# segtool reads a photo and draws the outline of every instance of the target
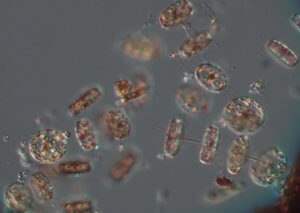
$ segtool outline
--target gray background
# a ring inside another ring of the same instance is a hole
[[[234,179],[246,181],[247,187],[241,195],[223,204],[214,206],[208,205],[201,199],[203,193],[213,187],[213,181],[216,176],[224,174],[226,154],[235,135],[226,129],[221,129],[221,140],[215,163],[208,167],[198,163],[199,144],[184,143],[179,156],[174,160],[158,160],[155,156],[161,152],[164,135],[156,126],[165,127],[172,117],[181,113],[175,102],[176,91],[181,82],[185,72],[191,72],[200,62],[207,61],[217,63],[229,74],[231,88],[218,95],[210,95],[214,102],[208,113],[195,117],[186,115],[186,137],[201,140],[205,127],[219,119],[222,109],[227,102],[234,97],[248,94],[249,82],[260,79],[264,80],[266,88],[265,95],[256,98],[264,107],[267,120],[261,131],[251,138],[251,152],[253,156],[270,144],[280,146],[287,154],[290,166],[299,147],[299,138],[300,102],[291,98],[288,94],[288,86],[300,83],[299,65],[292,69],[288,69],[274,62],[265,52],[264,45],[270,39],[278,39],[288,44],[296,53],[300,54],[299,35],[291,26],[289,22],[290,15],[299,11],[299,0],[262,0],[245,1],[237,0],[225,1],[217,0],[209,1],[212,9],[219,22],[220,29],[213,43],[202,53],[183,62],[169,59],[167,55],[176,50],[186,35],[182,29],[163,31],[157,23],[157,17],[160,11],[169,5],[171,1],[104,0],[68,1],[24,1],[6,0],[1,2],[0,11],[0,105],[0,135],[9,135],[9,141],[0,143],[0,186],[2,192],[6,185],[15,180],[18,172],[23,170],[18,161],[16,150],[17,144],[24,139],[29,139],[40,127],[35,124],[36,117],[49,109],[56,109],[56,118],[44,126],[73,131],[75,119],[70,117],[66,112],[67,107],[83,87],[100,84],[104,91],[103,99],[89,108],[81,115],[95,121],[97,113],[102,109],[114,107],[113,83],[122,76],[129,76],[142,67],[150,72],[155,82],[153,95],[147,106],[130,114],[134,132],[124,146],[137,146],[142,154],[142,161],[150,165],[150,170],[138,170],[123,184],[107,187],[103,182],[107,175],[107,170],[117,152],[117,146],[109,147],[102,145],[101,153],[103,157],[93,164],[93,171],[88,175],[53,180],[56,188],[54,200],[43,209],[36,212],[55,212],[64,201],[82,197],[92,200],[107,213],[120,212],[133,212],[154,213],[158,206],[155,197],[157,189],[170,189],[170,199],[163,212],[224,212],[252,212],[253,208],[273,202],[276,197],[270,188],[262,188],[255,185],[248,179],[248,162],[246,168]],[[120,41],[134,31],[139,30],[152,13],[154,24],[145,30],[159,36],[163,42],[164,54],[157,60],[147,63],[138,62],[128,58],[121,53],[119,46]],[[203,1],[192,0],[197,14],[191,18],[192,31],[208,29],[208,10],[202,7]],[[80,151],[72,135],[65,159],[80,156],[93,157]],[[104,138],[100,138],[100,144],[107,144]]]

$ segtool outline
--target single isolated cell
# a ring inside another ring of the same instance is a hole
[[[81,201],[75,201],[68,203],[66,203],[62,205],[62,209],[64,213],[93,213],[93,209],[92,202],[90,201],[83,200]]]
[[[30,191],[25,185],[18,183],[12,183],[7,187],[5,192],[4,195],[4,201],[6,206],[13,211],[20,212],[24,212],[30,209],[33,201],[32,195]]]
[[[287,159],[285,154],[282,150],[277,147],[272,147],[264,149],[257,158],[258,160],[254,162],[253,163],[251,167],[249,172],[250,176],[254,183],[261,186],[267,186],[274,183],[279,180],[286,171],[287,163]]]
[[[75,115],[77,115],[83,111],[89,106],[97,101],[102,95],[102,93],[100,89],[96,88],[91,88],[83,94],[69,106],[69,110],[70,114]]]
[[[271,54],[277,58],[282,62],[290,67],[294,67],[298,62],[298,57],[295,52],[292,51],[287,45],[280,41],[276,40],[269,40],[267,44],[267,49]]]
[[[54,192],[54,188],[51,182],[50,182],[48,178],[45,174],[41,172],[37,172],[30,177],[29,181],[29,185],[33,193],[36,197],[38,201],[38,202],[43,203],[48,201],[52,199],[53,197]]]
[[[183,59],[189,58],[190,57],[196,54],[201,51],[208,46],[211,42],[213,38],[211,33],[207,31],[202,31],[204,32],[197,33],[191,37],[190,37],[183,42],[178,52],[178,55]]]
[[[87,161],[77,160],[73,160],[75,161],[67,161],[59,164],[58,169],[59,169],[59,173],[64,175],[68,175],[79,174],[86,173],[90,172],[91,167],[89,162]]]
[[[180,150],[180,146],[181,146],[183,140],[184,130],[184,123],[182,119],[178,117],[173,118],[168,125],[167,130],[167,134],[163,148],[163,152],[166,157],[170,159],[172,159],[177,156]]]
[[[211,125],[206,128],[203,138],[200,150],[199,159],[200,162],[204,164],[211,164],[213,161],[215,157],[217,151],[219,139],[219,129],[217,126]]]
[[[291,19],[291,23],[294,28],[299,32],[300,32],[300,14],[296,14],[292,15]]]
[[[96,137],[93,130],[92,125],[89,121],[85,119],[80,119],[82,120],[77,121],[75,128],[75,134],[78,142],[83,151],[90,151],[94,149],[96,145]]]
[[[195,78],[198,83],[201,87],[207,91],[214,93],[218,93],[225,89],[227,87],[228,81],[228,76],[218,67],[209,63],[205,63],[198,66],[195,70]]]
[[[37,132],[32,138],[30,143],[29,144],[29,150],[31,155],[33,159],[40,163],[49,164],[53,163],[57,161],[63,157],[66,151],[67,147],[67,141],[69,134],[55,129],[45,129]]]
[[[249,150],[249,139],[247,136],[241,135],[235,138],[229,151],[227,159],[227,170],[230,174],[234,175],[239,173],[246,160],[248,156]]]
[[[248,97],[243,96],[234,99],[229,102],[225,107],[223,113],[223,119],[226,125],[232,131],[237,134],[247,135],[251,135],[257,133],[261,126],[263,125],[265,117],[264,115],[264,111],[262,107],[255,99]]]
[[[254,81],[250,83],[250,87],[249,92],[250,94],[263,95],[263,94],[265,91],[265,86],[263,81],[259,80],[255,81]]]
[[[232,179],[228,177],[224,176],[220,176],[221,177],[217,177],[215,180],[215,183],[217,187],[224,188],[231,186],[232,182]]]
[[[180,86],[177,92],[176,99],[176,101],[180,108],[185,112],[193,114],[198,114],[206,112],[208,109],[208,103],[206,98],[203,93],[198,86],[187,84],[188,85],[183,84],[185,85]]]
[[[159,17],[159,20],[162,27],[166,29],[174,28],[180,25],[184,22],[188,20],[190,16],[194,14],[193,6],[192,5],[189,1],[183,0],[177,0],[169,6],[169,7],[162,11]]]

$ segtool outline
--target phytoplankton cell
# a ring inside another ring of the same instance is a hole
[[[110,138],[111,138],[118,141],[127,139],[129,137],[131,130],[131,126],[130,122],[127,117],[122,111],[118,110],[111,110],[106,113],[105,118],[106,131]]]
[[[232,182],[232,184],[227,187],[223,188],[216,188],[204,194],[204,199],[207,203],[214,204],[219,204],[224,202],[231,198],[235,197],[236,196],[245,188],[245,184],[242,182],[238,182],[238,181],[236,182]]]
[[[178,52],[179,56],[184,59],[188,58],[196,54],[201,51],[205,48],[211,43],[212,39],[213,38],[211,33],[207,31],[202,31],[204,32],[197,33],[193,36],[184,41],[181,46]]]
[[[80,119],[82,120],[77,121],[75,128],[75,132],[77,140],[81,148],[85,151],[90,151],[94,149],[96,145],[96,137],[94,133],[92,127],[92,125],[89,121],[85,119]]]
[[[49,164],[53,163],[57,161],[62,158],[65,153],[67,148],[67,145],[68,133],[53,129],[45,129],[37,132],[32,138],[29,144],[29,149],[30,153],[33,158],[34,159],[40,163]]]
[[[231,147],[228,154],[227,165],[227,169],[229,173],[234,175],[239,173],[242,167],[248,156],[249,148],[249,139],[247,136],[241,135],[235,138]]]
[[[176,99],[176,101],[180,108],[184,111],[188,113],[192,113],[192,114],[196,113],[198,114],[206,112],[208,108],[208,103],[203,93],[199,88],[198,86],[192,85],[183,85],[181,86],[180,86],[177,92]]]
[[[168,126],[167,130],[167,134],[164,145],[163,150],[164,154],[167,158],[171,159],[177,156],[179,152],[181,144],[182,144],[184,131],[184,123],[182,119],[178,117],[172,119]]]
[[[192,4],[188,1],[184,0],[178,0],[170,5],[169,7],[162,11],[159,17],[159,20],[162,27],[166,29],[174,28],[181,24],[189,19],[190,16],[194,14],[193,8]]]
[[[102,95],[101,91],[97,88],[93,88],[87,91],[83,94],[75,101],[69,106],[69,110],[72,115],[77,115],[83,111],[89,106],[97,101]]]
[[[67,161],[59,164],[59,173],[62,174],[66,175],[75,174],[79,174],[86,173],[90,172],[91,167],[89,162],[85,161],[77,160],[73,160],[75,161]]]
[[[54,188],[52,184],[49,180],[47,176],[43,173],[41,172],[37,172],[30,177],[29,182],[31,189],[33,192],[33,193],[37,198],[39,202],[43,203],[47,201],[52,199],[53,197],[54,192]]]
[[[30,191],[25,185],[18,183],[11,183],[7,188],[4,194],[4,199],[5,205],[13,211],[21,212],[25,212],[25,211],[30,209],[33,201],[32,195]]]
[[[271,184],[279,180],[286,171],[287,163],[287,159],[285,154],[282,150],[277,147],[269,147],[271,148],[267,148],[261,152],[257,158],[258,160],[254,162],[253,163],[250,169],[250,176],[254,182],[255,183],[261,186],[266,186]]]
[[[263,81],[259,80],[258,81],[254,81],[250,83],[250,86],[249,93],[252,94],[262,95],[263,94],[265,90],[265,86]]]
[[[62,205],[63,212],[66,213],[91,213],[93,212],[93,208],[92,203],[91,201],[72,201],[74,202],[67,203]]]
[[[263,107],[254,99],[246,96],[241,96],[243,97],[238,97],[230,101],[224,109],[223,114],[223,119],[226,125],[231,130],[236,134],[245,135],[251,135],[257,133],[260,128],[263,124],[265,119]]]
[[[218,146],[219,138],[219,128],[216,126],[212,125],[208,127],[207,127],[204,134],[200,150],[199,159],[200,162],[204,164],[211,164],[213,161],[215,157]]]
[[[195,78],[200,86],[207,91],[214,93],[218,93],[225,89],[228,83],[228,78],[226,74],[218,67],[214,65],[207,63],[206,64],[202,64],[198,66],[195,70]]]
[[[300,14],[294,14],[291,18],[291,23],[294,28],[299,32],[300,32]]]
[[[132,84],[129,80],[125,79],[122,79],[118,81],[114,84],[114,89],[116,96],[121,97],[121,98],[125,96],[130,94],[131,93],[133,88]]]
[[[291,67],[295,66],[298,62],[298,57],[295,52],[294,52],[285,44],[280,41],[276,40],[270,40],[267,44],[267,48],[271,54],[272,54],[276,57],[281,61],[287,65]]]
[[[138,157],[135,152],[128,152],[128,153],[121,155],[114,164],[111,169],[109,174],[112,179],[118,182],[123,180],[132,170],[135,164],[137,163]]]
[[[217,177],[215,181],[215,184],[219,187],[223,188],[228,187],[232,184],[232,179],[228,177],[224,176],[220,176],[222,177]]]

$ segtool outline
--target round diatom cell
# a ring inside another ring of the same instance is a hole
[[[36,196],[38,201],[42,203],[43,203],[51,199],[52,199],[54,192],[54,188],[52,184],[49,180],[47,176],[43,173],[41,172],[37,172],[30,177],[29,182],[29,183],[34,195]]]
[[[176,97],[176,100],[180,108],[184,111],[190,113],[202,113],[207,111],[208,107],[208,103],[204,95],[200,89],[199,87],[192,85],[182,85],[178,90]]]
[[[250,168],[250,176],[255,183],[261,186],[266,186],[271,184],[279,180],[285,172],[286,170],[287,164],[287,160],[286,156],[282,150],[276,147],[271,147],[264,150],[263,150],[257,158],[258,160],[254,162]]]
[[[237,134],[250,135],[255,134],[260,128],[264,122],[264,118],[265,118],[263,109],[261,105],[254,99],[249,97],[242,96],[234,99],[230,101],[224,109],[223,118],[225,123],[231,130]]]
[[[11,183],[7,188],[4,194],[4,201],[7,207],[11,209],[12,211],[23,212],[30,209],[31,207],[32,201],[33,201],[31,192],[29,190],[25,185],[18,183]]]
[[[94,149],[96,145],[96,137],[93,131],[91,123],[87,120],[85,119],[81,119],[76,123],[75,130],[76,137],[81,148],[85,151],[90,151]]]
[[[218,67],[208,63],[204,64],[202,64],[198,66],[195,70],[195,78],[201,87],[206,90],[213,93],[218,93],[226,88],[226,87],[228,83],[228,78],[226,74]]]
[[[111,110],[106,113],[105,118],[106,131],[110,138],[111,138],[118,141],[127,139],[129,137],[131,130],[131,126],[130,122],[127,117],[122,111],[118,110]]]
[[[30,153],[33,158],[34,159],[40,163],[50,164],[55,162],[62,158],[66,151],[67,147],[67,143],[68,133],[53,129],[45,129],[37,132],[32,138],[30,144],[29,142],[29,147]]]

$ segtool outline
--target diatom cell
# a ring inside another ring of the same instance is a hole
[[[195,70],[195,78],[201,87],[210,92],[214,93],[218,93],[226,88],[226,87],[228,83],[228,78],[226,74],[218,67],[208,63],[204,64],[202,64],[198,66]]]
[[[48,164],[53,163],[57,161],[62,158],[66,151],[67,147],[67,141],[68,135],[66,132],[62,132],[58,130],[52,129],[44,129],[46,130],[41,130],[36,133],[32,138],[30,143],[29,146],[30,153],[33,158],[40,163],[44,163]]]
[[[211,33],[207,31],[204,31],[200,33],[197,33],[193,36],[184,41],[181,46],[178,52],[179,56],[184,59],[187,58],[188,58],[194,55],[202,50],[210,44],[212,40],[212,35]]]
[[[208,103],[204,95],[201,90],[197,86],[191,85],[183,85],[179,87],[176,97],[176,100],[180,108],[184,111],[190,113],[203,113],[207,111],[208,107]]]
[[[30,209],[33,200],[32,195],[28,188],[24,185],[19,183],[11,183],[7,188],[4,194],[4,201],[7,207],[11,209],[12,211],[23,212]]]
[[[199,159],[200,162],[204,164],[211,164],[215,157],[218,146],[219,136],[219,128],[216,126],[212,125],[208,127],[207,127],[204,134],[200,150]]]
[[[215,181],[215,182],[217,186],[222,188],[229,187],[232,183],[232,179],[228,177],[222,176],[221,177],[217,177]]]
[[[124,179],[129,173],[137,162],[138,158],[137,154],[133,152],[128,152],[126,153],[121,155],[114,164],[111,169],[109,173],[111,178],[116,181],[120,181]]]
[[[257,132],[260,128],[264,122],[264,118],[265,118],[263,109],[261,105],[254,99],[249,97],[242,96],[234,99],[230,101],[224,109],[223,114],[223,118],[225,123],[231,130],[237,134],[251,135]]]
[[[87,91],[83,94],[75,101],[69,106],[69,110],[72,115],[77,115],[83,111],[89,106],[97,101],[102,95],[101,91],[97,88],[93,88]]]
[[[287,65],[291,67],[295,66],[298,62],[298,56],[285,44],[280,41],[276,40],[270,40],[267,44],[267,48],[269,52],[279,59],[281,61]]]
[[[300,31],[300,14],[294,14],[291,18],[291,23],[293,27],[297,30],[298,30],[299,33]]]
[[[117,96],[122,98],[123,97],[129,95],[132,91],[133,88],[132,84],[129,80],[125,79],[122,79],[118,81],[114,84],[114,89],[115,93]]]
[[[105,115],[105,125],[106,131],[110,138],[111,138],[118,141],[127,139],[129,137],[131,130],[131,125],[127,117],[122,111],[118,110],[109,110]]]
[[[207,192],[209,193],[204,194],[204,199],[207,203],[214,204],[219,204],[224,202],[233,197],[238,195],[242,190],[245,186],[246,185],[242,182],[232,182],[232,184],[227,187],[223,188],[215,188],[214,190]]]
[[[37,172],[30,177],[29,182],[31,189],[36,197],[37,197],[38,201],[42,203],[52,199],[54,192],[54,188],[52,184],[49,180],[48,178],[45,174],[41,172]]]
[[[167,134],[164,145],[163,150],[164,154],[166,157],[171,159],[178,155],[183,138],[184,130],[184,124],[182,119],[178,117],[172,119],[168,126],[167,130]]]
[[[87,201],[83,200],[84,201],[75,201],[68,203],[63,204],[62,207],[64,213],[91,213],[93,212],[93,208],[92,203],[91,201]]]
[[[262,95],[264,93],[265,89],[264,82],[260,80],[256,81],[254,81],[250,83],[250,86],[249,93],[252,94]]]
[[[59,164],[58,169],[59,169],[59,173],[62,174],[67,175],[71,174],[75,174],[88,173],[90,171],[91,167],[89,162],[85,161],[77,160],[73,160],[75,161],[67,161]]]
[[[229,173],[234,174],[238,174],[240,171],[244,163],[248,156],[249,148],[249,139],[247,136],[241,135],[235,138],[231,147],[228,154],[227,163],[227,169]]]
[[[159,41],[155,38],[150,38],[141,33],[135,33],[127,38],[124,42],[123,46],[123,50],[125,54],[133,58],[145,61],[148,61],[159,57],[161,50],[161,46]]]
[[[190,16],[194,14],[194,13],[192,5],[189,1],[183,0],[178,0],[170,5],[169,7],[162,11],[159,17],[159,20],[162,27],[167,29],[172,28],[174,28],[186,21]]]
[[[287,160],[286,156],[282,150],[276,147],[271,147],[262,151],[258,157],[257,156],[258,160],[254,162],[253,163],[250,169],[250,176],[255,183],[259,185],[264,186],[271,184],[279,180],[285,172],[286,170],[287,164]]]
[[[91,123],[87,120],[86,119],[82,119],[78,121],[77,122],[75,128],[76,137],[79,144],[81,148],[85,151],[90,151],[94,149],[96,145],[96,137],[93,131]]]

